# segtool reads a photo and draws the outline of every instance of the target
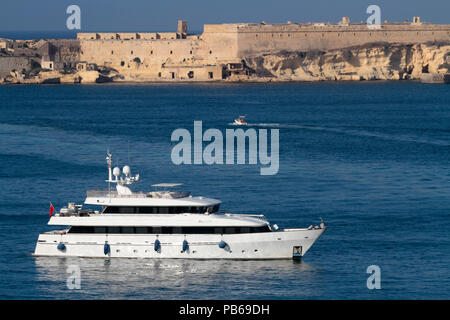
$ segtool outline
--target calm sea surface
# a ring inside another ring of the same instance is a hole
[[[395,82],[362,83],[187,85],[116,85],[0,86],[0,299],[199,299],[450,299],[450,217],[450,86]],[[47,225],[49,201],[58,209],[69,201],[83,202],[86,189],[101,189],[106,187],[105,151],[108,146],[120,167],[129,163],[133,172],[139,172],[143,180],[139,188],[148,189],[150,184],[162,182],[179,182],[194,193],[224,200],[222,209],[237,213],[263,214],[282,227],[305,227],[324,219],[329,228],[299,264],[288,261],[185,261],[176,260],[31,258],[39,232],[53,229]],[[224,131],[238,114],[247,114],[247,120],[257,128],[280,129],[280,170],[276,176],[260,176],[259,165],[174,165],[171,161],[171,132],[179,127],[193,131],[193,120],[203,120],[203,129],[216,128]],[[67,267],[78,264],[81,269],[81,290],[70,290],[66,288]],[[381,269],[381,290],[368,290],[366,268],[377,264]]]

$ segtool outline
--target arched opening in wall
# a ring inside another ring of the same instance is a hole
[[[304,36],[307,37],[307,34],[305,32]]]
[[[429,65],[428,64],[422,67],[422,73],[428,73],[429,71]]]
[[[190,53],[191,54],[194,52],[191,50]]]
[[[353,33],[354,36],[356,36],[356,33]]]
[[[125,64],[124,60],[123,62],[122,60],[120,65],[121,65],[123,68]]]
[[[151,56],[153,54],[153,50],[151,50],[150,52]]]
[[[282,36],[282,34],[279,34],[280,39]]]
[[[272,37],[273,39],[274,35],[272,32]]]
[[[258,38],[258,34],[257,35],[256,33],[255,38]]]
[[[212,54],[212,51],[210,49],[209,54]]]
[[[173,54],[173,51],[171,49],[170,54]]]
[[[115,54],[114,53],[114,51],[111,51],[111,55]]]
[[[131,51],[131,55],[135,54],[133,53],[135,52]]]
[[[189,71],[187,75],[188,75],[188,78],[192,79],[194,76],[194,72],[193,71]]]
[[[208,75],[209,79],[213,79],[214,77],[213,72],[208,72]]]

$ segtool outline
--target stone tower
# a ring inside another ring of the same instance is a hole
[[[178,20],[177,33],[181,35],[186,35],[187,33],[187,22],[182,20]]]

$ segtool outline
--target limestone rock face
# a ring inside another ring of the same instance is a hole
[[[248,57],[244,58],[246,65],[254,71],[254,77],[275,81],[310,81],[333,80],[393,80],[420,79],[422,73],[448,73],[450,69],[450,43],[442,44],[413,44],[409,45],[401,44],[377,43],[363,46],[325,51],[291,52],[280,52]]]

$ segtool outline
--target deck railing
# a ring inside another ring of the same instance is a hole
[[[116,191],[110,190],[112,191],[106,190],[88,190],[87,193],[87,197],[101,197],[122,198],[143,198],[148,197],[148,194],[147,194],[143,192],[134,192],[130,195],[121,195]]]
[[[106,190],[87,190],[87,197],[92,197],[96,198],[103,197],[110,198],[108,197],[115,198],[161,198],[174,199],[187,197],[191,194],[189,192],[181,191],[155,191],[146,193],[144,192],[134,192],[130,195],[121,195],[116,191],[110,190],[112,191]]]

